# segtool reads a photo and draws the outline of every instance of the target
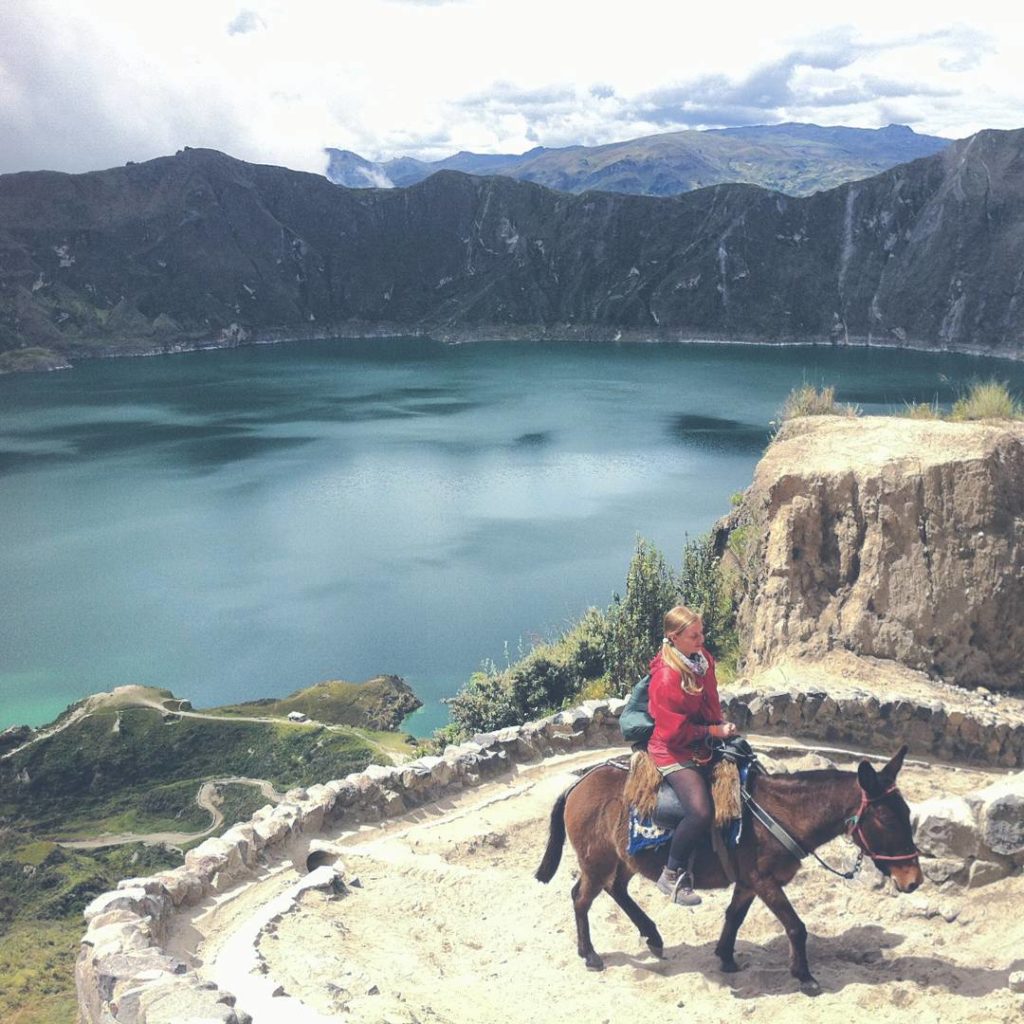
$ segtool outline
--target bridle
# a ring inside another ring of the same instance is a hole
[[[869,797],[866,791],[861,786],[861,802],[857,811],[848,820],[847,834],[858,848],[861,854],[858,864],[864,853],[874,861],[899,862],[915,860],[919,857],[919,852],[915,845],[912,852],[904,854],[890,855],[880,854],[873,851],[863,828],[863,819],[865,812],[869,806],[882,800],[891,794],[899,793],[898,787],[894,784],[877,796]]]
[[[859,874],[865,854],[874,861],[899,862],[915,860],[920,855],[915,845],[912,853],[893,855],[886,855],[873,852],[863,828],[863,818],[868,807],[899,791],[895,784],[877,796],[871,797],[858,782],[861,793],[860,807],[847,821],[847,834],[859,850],[853,868],[844,872],[832,867],[815,852],[810,851],[819,864],[832,873],[847,880],[852,880]],[[803,860],[808,854],[779,823],[755,801],[744,783],[741,787],[741,797],[755,818],[797,859]]]

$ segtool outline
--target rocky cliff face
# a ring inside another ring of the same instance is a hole
[[[314,175],[243,163],[212,151],[191,150],[139,165],[75,176],[42,172],[0,176],[0,351],[34,345],[74,355],[165,351],[187,346],[328,333],[426,332],[441,336],[549,336],[596,338],[711,338],[907,345],[1020,356],[1024,346],[1024,132],[988,132],[870,179],[798,200],[748,185],[720,185],[668,199],[594,192],[575,196],[508,179],[443,172],[405,190],[346,190]]]
[[[1024,425],[982,425],[881,418],[812,417],[789,421],[762,460],[734,523],[746,522],[743,533],[733,534],[732,548],[741,552],[750,587],[740,611],[742,633],[750,637],[750,659],[761,666],[785,656],[817,656],[835,648],[895,661],[962,685],[1024,690]]]

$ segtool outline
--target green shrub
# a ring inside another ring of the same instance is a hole
[[[734,613],[733,604],[723,576],[720,560],[715,554],[712,534],[706,534],[694,540],[688,538],[684,547],[679,584],[681,603],[700,613],[703,621],[706,646],[714,652],[724,644],[734,627]]]
[[[219,794],[219,808],[224,817],[221,830],[225,831],[235,823],[248,820],[258,810],[267,804],[268,800],[258,785],[239,783],[227,783],[218,786]]]
[[[519,723],[564,705],[576,698],[587,684],[603,674],[606,624],[604,615],[598,609],[591,609],[555,642],[539,644],[518,661],[501,671],[489,663],[483,671],[475,673],[460,693],[447,701],[455,730],[441,730],[434,738],[441,746],[477,732],[491,731]]]
[[[685,603],[703,614],[708,645],[720,663],[719,679],[727,680],[738,655],[731,590],[708,535],[686,543],[681,572],[677,575],[667,565],[662,554],[650,542],[638,537],[627,575],[625,597],[615,596],[606,614],[592,607],[555,642],[541,643],[503,670],[488,662],[448,704],[453,722],[434,733],[433,748],[438,751],[475,733],[491,731],[533,719],[582,700],[625,695],[645,672],[662,639],[664,613],[675,604]]]
[[[605,660],[612,690],[616,695],[625,695],[647,671],[648,663],[657,649],[663,634],[663,616],[668,609],[679,603],[679,583],[659,550],[643,538],[638,537],[635,552],[628,568],[625,595],[622,599],[616,594],[608,614],[609,624]]]
[[[1008,383],[1000,381],[989,380],[971,383],[967,393],[954,403],[950,416],[954,421],[969,421],[987,419],[1020,419],[1024,413],[1021,406],[1009,392]]]

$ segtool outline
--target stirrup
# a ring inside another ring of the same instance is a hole
[[[702,898],[692,889],[692,877],[688,871],[674,871],[666,867],[656,884],[658,889],[669,897],[670,902],[684,906],[696,906],[702,904]]]

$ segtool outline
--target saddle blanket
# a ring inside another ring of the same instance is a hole
[[[643,850],[658,847],[670,841],[676,825],[684,818],[683,809],[670,785],[662,783],[659,789],[657,803],[653,816],[641,817],[633,806],[629,808],[627,852],[630,856]],[[733,850],[738,844],[742,833],[742,818],[727,824],[721,831],[726,847]],[[740,769],[741,780],[745,785],[749,767],[743,764]]]
[[[632,856],[643,850],[659,846],[670,841],[673,834],[673,828],[664,828],[654,823],[652,817],[640,818],[635,808],[631,807],[629,811],[627,853]]]

